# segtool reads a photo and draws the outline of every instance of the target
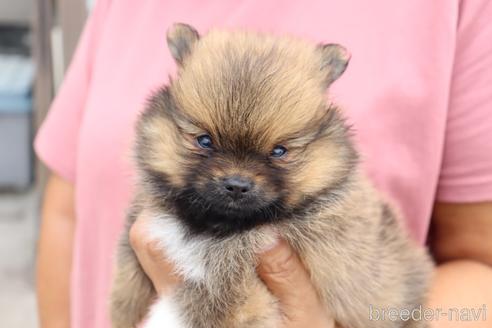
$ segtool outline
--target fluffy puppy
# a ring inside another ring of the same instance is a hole
[[[360,171],[348,128],[337,107],[325,99],[326,89],[344,72],[349,60],[348,52],[338,44],[315,45],[305,41],[244,32],[212,31],[202,37],[189,25],[177,24],[168,31],[168,46],[179,67],[178,77],[153,95],[137,126],[136,154],[138,170],[137,194],[130,212],[128,228],[143,209],[154,216],[150,233],[159,241],[166,256],[172,260],[185,281],[172,296],[157,301],[151,282],[142,270],[128,242],[128,229],[121,242],[111,301],[113,326],[117,328],[135,327],[148,315],[147,327],[230,328],[280,327],[281,314],[275,299],[256,275],[257,252],[278,235],[287,240],[299,254],[323,303],[342,327],[425,327],[421,321],[371,321],[370,309],[414,309],[424,302],[432,265],[424,249],[415,245],[404,232],[395,213],[370,185]],[[156,300],[149,317],[147,311]]]

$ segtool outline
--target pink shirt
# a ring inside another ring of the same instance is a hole
[[[423,243],[426,238],[433,204],[436,200],[451,202],[474,202],[492,199],[492,2],[487,0],[407,1],[384,0],[378,1],[288,1],[282,0],[214,1],[99,0],[82,36],[79,46],[61,89],[34,143],[38,155],[52,170],[75,184],[77,217],[72,282],[72,328],[109,327],[108,296],[115,246],[123,225],[126,209],[132,194],[132,164],[130,158],[134,122],[151,91],[168,81],[168,75],[175,72],[175,65],[166,46],[165,33],[172,22],[187,22],[203,33],[210,27],[235,27],[304,37],[317,42],[337,42],[347,47],[352,53],[352,60],[345,74],[333,86],[331,91],[355,127],[357,141],[364,160],[364,167],[377,186],[402,208],[407,226],[414,237]]]

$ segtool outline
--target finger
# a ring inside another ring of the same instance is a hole
[[[181,277],[175,273],[173,263],[169,261],[166,257],[165,251],[162,247],[160,241],[153,238],[149,232],[152,221],[152,217],[144,213],[142,213],[133,224],[130,229],[129,235],[130,243],[144,271],[154,284],[155,288],[159,294],[166,294],[181,282]]]
[[[130,228],[129,235],[130,244],[137,254],[137,255],[149,257],[157,262],[165,259],[165,255],[159,240],[152,237],[152,236],[149,232],[151,228],[152,218],[151,216],[144,212],[142,212],[137,218],[133,224]]]
[[[260,255],[259,265],[257,271],[260,278],[262,279],[273,295],[277,297],[283,307],[289,307],[284,310],[288,313],[301,310],[306,307],[318,303],[317,295],[311,282],[308,274],[297,255],[285,241],[279,241],[278,245]]]

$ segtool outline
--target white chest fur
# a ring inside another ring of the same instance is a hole
[[[206,272],[204,260],[205,256],[204,252],[210,241],[205,238],[187,238],[183,227],[174,218],[167,215],[161,215],[153,218],[149,228],[149,234],[153,240],[158,241],[158,245],[162,248],[163,256],[174,263],[175,268],[178,274],[188,280],[200,281],[205,279],[205,272]],[[153,305],[145,324],[143,328],[184,328],[185,326],[180,317],[180,313],[179,309],[174,302],[171,295],[161,298]]]
[[[174,303],[171,297],[162,297],[153,305],[148,318],[142,328],[184,328],[185,326],[181,320],[179,310]]]
[[[188,236],[184,227],[173,216],[160,214],[154,217],[149,227],[149,233],[152,239],[157,241],[162,250],[164,257],[173,262],[177,273],[182,276],[185,280],[205,283],[209,286],[215,286],[213,282],[216,278],[217,270],[233,270],[235,265],[241,265],[234,260],[227,262],[223,259],[241,249],[244,255],[244,247],[250,248],[250,251],[263,249],[277,238],[277,233],[270,229],[264,227],[260,229],[251,231],[241,236],[233,236],[221,241],[214,240],[210,237],[202,236]],[[158,300],[153,306],[144,328],[168,327],[173,328],[184,328],[185,326],[180,315],[180,309],[173,301],[173,296],[167,296]],[[222,264],[228,263],[228,265],[217,265],[217,261]],[[212,269],[206,267],[212,263]],[[252,262],[241,262],[243,264]]]
[[[154,218],[149,226],[149,235],[162,246],[163,254],[169,260],[174,263],[176,271],[186,280],[199,281],[205,279],[205,251],[211,243],[210,239],[203,237],[187,237],[184,228],[173,217],[166,215],[162,215]]]

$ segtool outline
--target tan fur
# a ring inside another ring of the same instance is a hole
[[[312,108],[323,108],[324,101],[323,92],[320,86],[325,75],[317,65],[313,65],[316,61],[320,62],[320,56],[315,53],[313,44],[299,40],[282,39],[239,32],[233,34],[220,31],[211,31],[199,41],[189,59],[185,60],[186,70],[181,71],[179,78],[173,86],[172,91],[179,103],[188,115],[203,123],[206,130],[215,132],[223,124],[232,122],[217,122],[216,117],[224,117],[219,112],[224,108],[217,108],[213,99],[204,94],[198,86],[210,85],[211,88],[217,88],[216,92],[227,92],[221,84],[211,84],[209,77],[222,71],[227,73],[226,69],[220,70],[223,63],[222,59],[226,56],[239,59],[243,57],[244,50],[247,49],[251,57],[265,56],[274,49],[279,49],[280,54],[277,61],[273,62],[267,67],[261,67],[261,74],[272,78],[268,81],[269,87],[262,91],[268,93],[267,97],[256,97],[257,115],[250,116],[247,122],[242,121],[238,124],[255,124],[255,130],[263,132],[263,140],[270,141],[280,141],[283,137],[300,130],[311,120],[322,113],[313,112]],[[278,111],[283,113],[282,121],[272,125],[272,120],[278,116]],[[239,71],[235,73],[238,79],[245,78],[246,72]],[[265,147],[271,148],[271,143],[265,143]],[[299,70],[306,73],[302,75],[298,75]],[[279,102],[279,98],[284,98],[284,102]],[[301,111],[304,115],[298,115]]]
[[[312,195],[341,178],[345,173],[346,169],[346,164],[342,159],[347,158],[346,150],[332,142],[315,142],[308,146],[303,155],[306,159],[299,168],[297,174],[292,178],[291,189],[297,191],[292,194],[291,202],[295,203],[299,201],[301,197],[308,195]]]
[[[172,53],[180,65],[178,76],[167,89],[155,95],[139,122],[136,152],[140,178],[138,186],[139,196],[135,199],[129,219],[129,226],[143,207],[156,215],[156,224],[178,224],[171,197],[161,189],[178,190],[190,184],[199,189],[226,176],[237,173],[252,179],[261,190],[265,203],[284,195],[285,206],[292,209],[289,219],[223,237],[199,237],[190,234],[189,239],[204,238],[207,247],[200,249],[204,258],[205,276],[200,281],[186,280],[174,296],[188,328],[255,328],[280,327],[281,318],[276,301],[256,275],[257,251],[272,240],[272,227],[294,247],[308,270],[321,300],[342,327],[361,328],[426,327],[424,322],[369,321],[369,305],[378,308],[414,308],[424,303],[432,268],[429,256],[407,236],[395,211],[382,199],[359,170],[349,134],[338,109],[326,102],[325,89],[343,70],[347,55],[330,46],[321,47],[302,40],[276,37],[238,31],[234,32],[212,31],[200,38],[183,24],[168,33]],[[120,248],[118,267],[112,293],[112,315],[114,328],[131,328],[145,315],[145,309],[154,297],[151,285],[141,269],[125,235]],[[204,132],[211,135],[219,151],[210,156],[196,145],[195,138]],[[257,158],[268,157],[272,147],[281,144],[289,149],[287,156],[266,163]],[[273,165],[282,175],[283,183],[275,185],[271,169]],[[192,169],[203,164],[203,158],[208,158],[206,169],[190,177]],[[239,144],[255,154],[233,155]]]
[[[154,146],[152,153],[147,160],[149,166],[158,171],[170,172],[174,171],[176,172],[180,170],[182,163],[178,162],[179,154],[178,149],[182,142],[175,140],[179,137],[176,134],[175,127],[168,122],[163,120],[152,120],[145,126],[146,134],[153,136],[153,140],[150,140]],[[182,186],[183,183],[180,175],[171,175],[172,183],[178,186]],[[162,135],[162,131],[169,131],[166,135]]]
[[[263,327],[267,328],[279,326],[281,320],[278,314],[278,302],[268,291],[262,283],[258,281],[254,281],[252,285],[247,287],[245,291],[248,293],[246,301],[238,306],[231,319],[231,326],[237,326],[249,328],[249,327],[253,328]]]

